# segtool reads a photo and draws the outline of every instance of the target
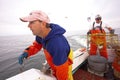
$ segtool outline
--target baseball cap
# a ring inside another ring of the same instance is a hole
[[[36,11],[32,11],[29,15],[25,17],[21,17],[20,20],[24,22],[29,22],[33,21],[38,20],[48,23],[50,22],[50,20],[46,13],[43,12],[39,10],[34,10]]]
[[[95,17],[96,20],[101,20],[102,18],[98,13]]]

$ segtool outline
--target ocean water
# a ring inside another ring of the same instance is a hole
[[[40,69],[42,68],[42,63],[46,62],[45,61],[45,58],[42,50],[38,52],[39,53],[35,55],[26,60],[25,61],[24,66],[19,65],[18,62],[18,58],[21,53],[22,55],[23,50],[29,46],[30,45],[31,45],[35,38],[33,35],[17,35],[15,36],[0,36],[0,80],[4,80],[8,78],[16,75],[22,72],[23,71],[33,68]],[[72,34],[68,35],[69,34],[65,35],[70,45],[73,50],[74,51],[79,48],[82,47],[87,47],[86,38],[86,36],[85,35],[75,34],[73,36],[73,32]],[[120,35],[120,29],[120,28],[115,30],[115,33]],[[120,37],[119,35],[119,40],[120,38]]]
[[[45,58],[42,50],[35,55],[26,60],[25,61],[24,66],[19,65],[18,62],[18,58],[21,53],[22,55],[23,50],[30,45],[31,45],[35,38],[34,36],[30,35],[20,35],[18,36],[0,36],[0,80],[4,80],[17,74],[21,73],[23,71],[27,70],[31,68],[35,68],[40,69],[42,68],[42,64],[45,60]],[[72,49],[75,50],[81,47],[85,47],[87,45],[82,45],[82,41],[83,42],[87,39],[85,39],[86,37],[85,36],[77,35],[73,35],[71,36],[67,36],[67,39]]]

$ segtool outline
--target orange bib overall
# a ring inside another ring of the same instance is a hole
[[[100,50],[99,48],[100,55],[108,59],[108,57],[106,45],[106,39],[105,32],[103,29],[101,33],[101,30],[97,30],[99,29],[95,30],[91,30],[91,34],[90,39],[91,37],[90,50],[90,55],[96,55],[97,53],[97,51],[98,45],[102,45],[103,46]]]

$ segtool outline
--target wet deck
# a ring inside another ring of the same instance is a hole
[[[113,68],[112,70],[111,64],[109,64],[109,68],[107,72],[108,73],[105,73],[103,77],[99,76],[96,75],[87,71],[87,65],[86,67],[87,63],[87,62],[81,66],[73,75],[74,80],[120,80],[120,79],[116,78],[113,73]]]

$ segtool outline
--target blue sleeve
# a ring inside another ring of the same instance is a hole
[[[58,36],[56,37],[51,39],[47,46],[47,49],[50,53],[53,58],[53,63],[58,66],[59,65],[61,65],[65,63],[68,57],[69,51],[70,51],[70,47],[65,37],[63,36]]]

